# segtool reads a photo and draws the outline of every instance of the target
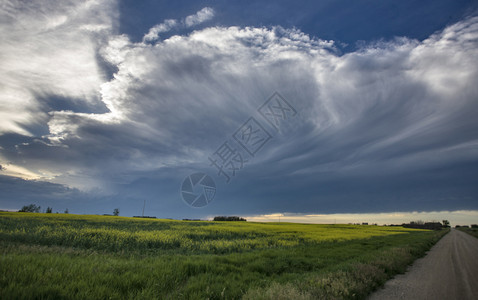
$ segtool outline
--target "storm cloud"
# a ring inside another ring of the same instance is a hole
[[[178,190],[182,179],[195,170],[210,173],[218,184],[217,200],[203,210],[188,213],[202,216],[215,213],[325,212],[367,212],[448,209],[478,209],[475,174],[478,169],[478,100],[478,17],[470,17],[451,25],[421,41],[404,37],[365,43],[357,51],[342,53],[334,41],[312,37],[297,29],[274,27],[213,26],[194,30],[194,26],[215,17],[214,10],[205,8],[179,21],[166,20],[145,33],[143,42],[134,42],[126,35],[117,33],[115,3],[107,1],[78,5],[44,7],[31,19],[35,7],[9,5],[2,15],[9,16],[9,25],[1,28],[8,42],[0,46],[3,55],[0,135],[0,158],[3,187],[16,176],[18,185],[31,184],[28,179],[65,193],[74,193],[77,200],[93,198],[135,205],[138,199],[149,199],[156,210],[169,215],[178,215],[189,208],[180,201]],[[298,112],[278,133],[268,126],[273,138],[227,185],[207,158],[251,116],[261,120],[257,110],[275,92],[279,92]],[[182,22],[191,32],[161,39],[160,34]],[[97,14],[105,5],[109,13]]]

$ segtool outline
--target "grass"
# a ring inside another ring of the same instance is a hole
[[[459,228],[455,228],[469,234],[477,238],[478,238],[478,228],[461,227],[457,227]]]
[[[412,261],[423,254],[445,233],[396,227],[341,225],[323,225],[279,223],[219,222],[200,222],[56,214],[0,213],[0,296],[7,299],[242,299],[362,299],[396,273],[403,272]]]

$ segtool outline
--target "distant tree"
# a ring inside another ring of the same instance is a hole
[[[52,208],[51,207],[47,207],[46,212],[47,213],[52,213]]]
[[[67,207],[66,210],[63,212],[66,214],[70,213],[69,212]]]
[[[471,228],[478,228],[478,224],[473,224],[472,223]]]
[[[246,219],[236,216],[217,216],[212,220],[217,221],[246,221]]]
[[[445,228],[450,227],[450,222],[447,220],[443,220],[442,223],[443,223],[443,227],[447,227]]]
[[[424,221],[420,220],[416,220],[418,221],[414,221],[410,222],[410,224],[415,225],[423,225],[424,223]]]
[[[114,217],[115,216],[119,216],[120,211],[119,208],[115,208],[113,212]]]
[[[32,212],[36,213],[40,212],[41,207],[34,204],[29,204],[31,205],[24,206],[18,211],[21,212]]]

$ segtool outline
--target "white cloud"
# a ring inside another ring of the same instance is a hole
[[[39,172],[38,173],[30,171],[30,170],[24,167],[11,164],[7,164],[5,165],[0,167],[1,174],[7,176],[16,177],[28,180],[44,179],[48,179],[51,177],[45,176]]]
[[[159,39],[160,34],[182,26],[188,27],[192,27],[200,24],[209,20],[213,18],[215,14],[213,8],[205,7],[193,15],[187,16],[184,20],[180,21],[173,19],[168,19],[161,23],[152,27],[149,31],[143,38],[143,42],[153,42]]]
[[[150,29],[148,33],[144,36],[143,41],[148,41],[148,42],[157,40],[159,38],[159,34],[165,32],[167,32],[174,28],[178,26],[178,21],[173,19],[168,19],[163,23],[156,25]]]
[[[58,1],[40,2],[6,1],[0,10],[0,17],[3,21],[0,31],[3,40],[0,49],[2,60],[0,67],[0,134],[10,132],[26,135],[33,135],[29,128],[43,124],[48,120],[43,99],[50,97],[63,97],[90,104],[99,102],[99,87],[105,79],[96,62],[96,53],[102,38],[113,31],[115,24],[113,17],[116,11],[114,1],[100,1],[72,2]]]
[[[207,21],[213,18],[215,13],[213,9],[208,7],[205,7],[193,15],[191,15],[185,18],[184,23],[187,27],[192,27]]]

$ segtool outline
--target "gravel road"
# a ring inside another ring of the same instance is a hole
[[[430,250],[426,256],[414,262],[405,274],[396,276],[395,278],[388,281],[382,289],[370,295],[369,300],[407,299],[428,299],[432,300],[449,299],[458,299],[462,300],[471,299],[475,300],[478,299],[478,239],[460,231],[453,229],[445,236]]]

